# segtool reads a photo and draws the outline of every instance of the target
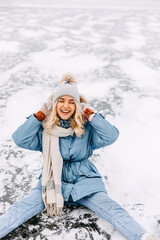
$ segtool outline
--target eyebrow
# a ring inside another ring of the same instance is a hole
[[[64,100],[66,100],[62,97],[61,97],[58,99]],[[74,101],[74,99],[69,99],[69,101]]]

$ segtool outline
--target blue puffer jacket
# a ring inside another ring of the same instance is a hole
[[[70,193],[74,202],[85,196],[95,192],[102,191],[106,192],[105,186],[102,180],[102,177],[98,171],[95,165],[89,160],[94,150],[111,144],[118,138],[119,132],[116,127],[112,125],[100,114],[96,113],[95,117],[89,122],[85,126],[85,134],[80,138],[74,134],[73,136],[61,137],[59,139],[59,146],[61,154],[63,159],[62,182],[62,194],[65,202],[69,200]],[[19,147],[31,150],[42,151],[42,134],[43,130],[42,123],[33,115],[29,116],[25,122],[14,132],[12,136],[14,141]],[[67,127],[63,125],[61,121],[61,123],[62,127]],[[41,179],[41,174],[39,178]]]

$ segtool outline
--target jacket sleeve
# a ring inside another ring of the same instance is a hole
[[[101,114],[96,113],[94,118],[89,122],[92,127],[91,134],[90,142],[91,144],[91,148],[94,150],[111,144],[115,142],[117,139],[119,135],[119,132],[117,128],[109,123]]]
[[[42,151],[42,133],[43,131],[42,122],[40,122],[33,114],[31,115],[30,115],[24,123],[20,126],[18,128],[12,135],[12,137],[16,145],[22,148],[32,150],[38,151]]]

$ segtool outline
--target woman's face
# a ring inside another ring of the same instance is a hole
[[[73,98],[70,96],[64,95],[66,96],[62,96],[58,98],[57,107],[57,112],[59,116],[61,119],[66,120],[70,118],[73,114],[75,112],[76,106],[74,98]]]

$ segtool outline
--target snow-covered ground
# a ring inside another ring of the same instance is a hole
[[[1,132],[0,137],[0,213],[4,213],[10,205],[30,192],[37,182],[42,166],[42,157],[41,153],[25,150],[16,146],[11,137],[14,130],[25,121],[25,117],[39,110],[44,101],[49,97],[57,83],[65,72],[71,72],[76,75],[80,92],[86,96],[94,110],[101,113],[114,125],[119,129],[120,133],[119,139],[112,145],[96,151],[91,159],[102,175],[107,189],[110,196],[130,212],[147,230],[160,234],[160,209],[159,205],[160,199],[160,149],[159,145],[160,125],[160,7],[159,1],[131,1],[127,5],[127,1],[89,1],[61,1],[57,2],[45,1],[21,1],[1,0],[0,5],[0,115]],[[108,239],[119,240],[126,239],[108,223],[86,208],[85,207],[65,207],[66,217],[50,219],[39,215],[15,230],[4,239],[57,239]]]

